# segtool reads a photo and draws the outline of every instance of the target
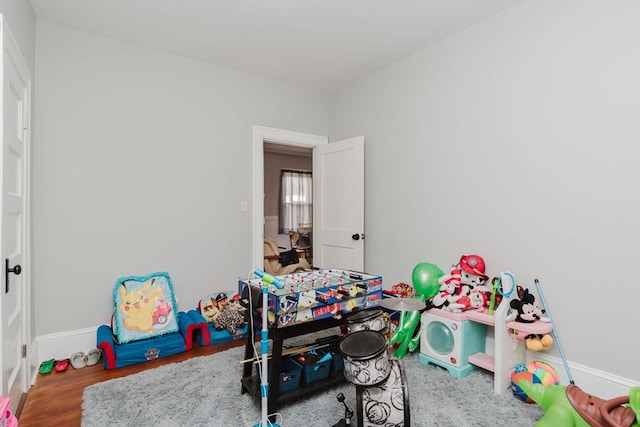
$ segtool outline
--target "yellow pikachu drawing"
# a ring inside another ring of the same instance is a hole
[[[121,285],[119,290],[123,303],[118,306],[125,317],[123,321],[124,327],[130,330],[138,331],[144,333],[151,333],[154,322],[154,318],[153,314],[156,308],[156,300],[164,297],[164,291],[158,286],[152,287],[156,278],[148,280],[139,290],[134,290],[128,293],[124,284]]]

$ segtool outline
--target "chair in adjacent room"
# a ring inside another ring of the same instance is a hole
[[[275,276],[286,275],[298,271],[311,269],[309,262],[304,258],[299,258],[295,249],[281,252],[280,249],[274,241],[268,237],[264,237],[264,269],[267,273]]]
[[[297,231],[289,231],[289,235],[291,244],[291,247],[303,253],[305,258],[309,261],[310,265],[312,262],[312,226],[305,224],[301,224]]]

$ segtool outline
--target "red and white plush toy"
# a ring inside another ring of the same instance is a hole
[[[453,266],[449,274],[445,275],[438,280],[440,287],[438,292],[431,300],[433,306],[445,310],[455,312],[460,312],[472,308],[480,310],[486,309],[491,289],[485,284],[489,277],[485,273],[486,267],[483,258],[477,255],[463,255],[457,264]]]
[[[460,270],[454,267],[449,274],[443,276],[437,281],[440,285],[438,292],[432,299],[431,302],[434,307],[439,309],[448,310],[449,305],[455,302],[458,297],[458,291],[460,286],[461,274]]]
[[[459,312],[470,309],[475,309],[480,311],[484,310],[487,306],[488,298],[485,292],[475,289],[467,295],[459,297],[455,302],[449,304],[448,309],[453,312]]]

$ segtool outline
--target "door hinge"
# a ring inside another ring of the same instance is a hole
[[[22,358],[26,358],[27,356],[27,347],[25,343],[23,346],[22,344]]]
[[[27,130],[29,125],[29,118],[27,114],[26,114],[24,115],[23,116],[23,130]]]

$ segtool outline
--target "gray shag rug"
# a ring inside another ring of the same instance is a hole
[[[198,357],[183,362],[171,364],[89,386],[84,390],[82,408],[82,427],[152,426],[156,427],[213,426],[253,427],[261,421],[261,400],[240,393],[241,387],[243,348],[234,348],[214,355]],[[479,370],[464,378],[454,378],[445,370],[435,366],[420,364],[417,352],[407,354],[402,360],[407,380],[411,425],[419,427],[436,426],[489,426],[530,427],[545,414],[538,405],[521,402],[511,395],[501,396],[493,392],[493,374]],[[346,404],[357,414],[356,387],[346,382],[332,387],[322,392],[280,405],[277,412],[282,416],[276,420],[281,427],[331,427],[344,416],[344,406],[335,399],[338,393],[344,393]],[[358,425],[355,416],[351,425]]]

